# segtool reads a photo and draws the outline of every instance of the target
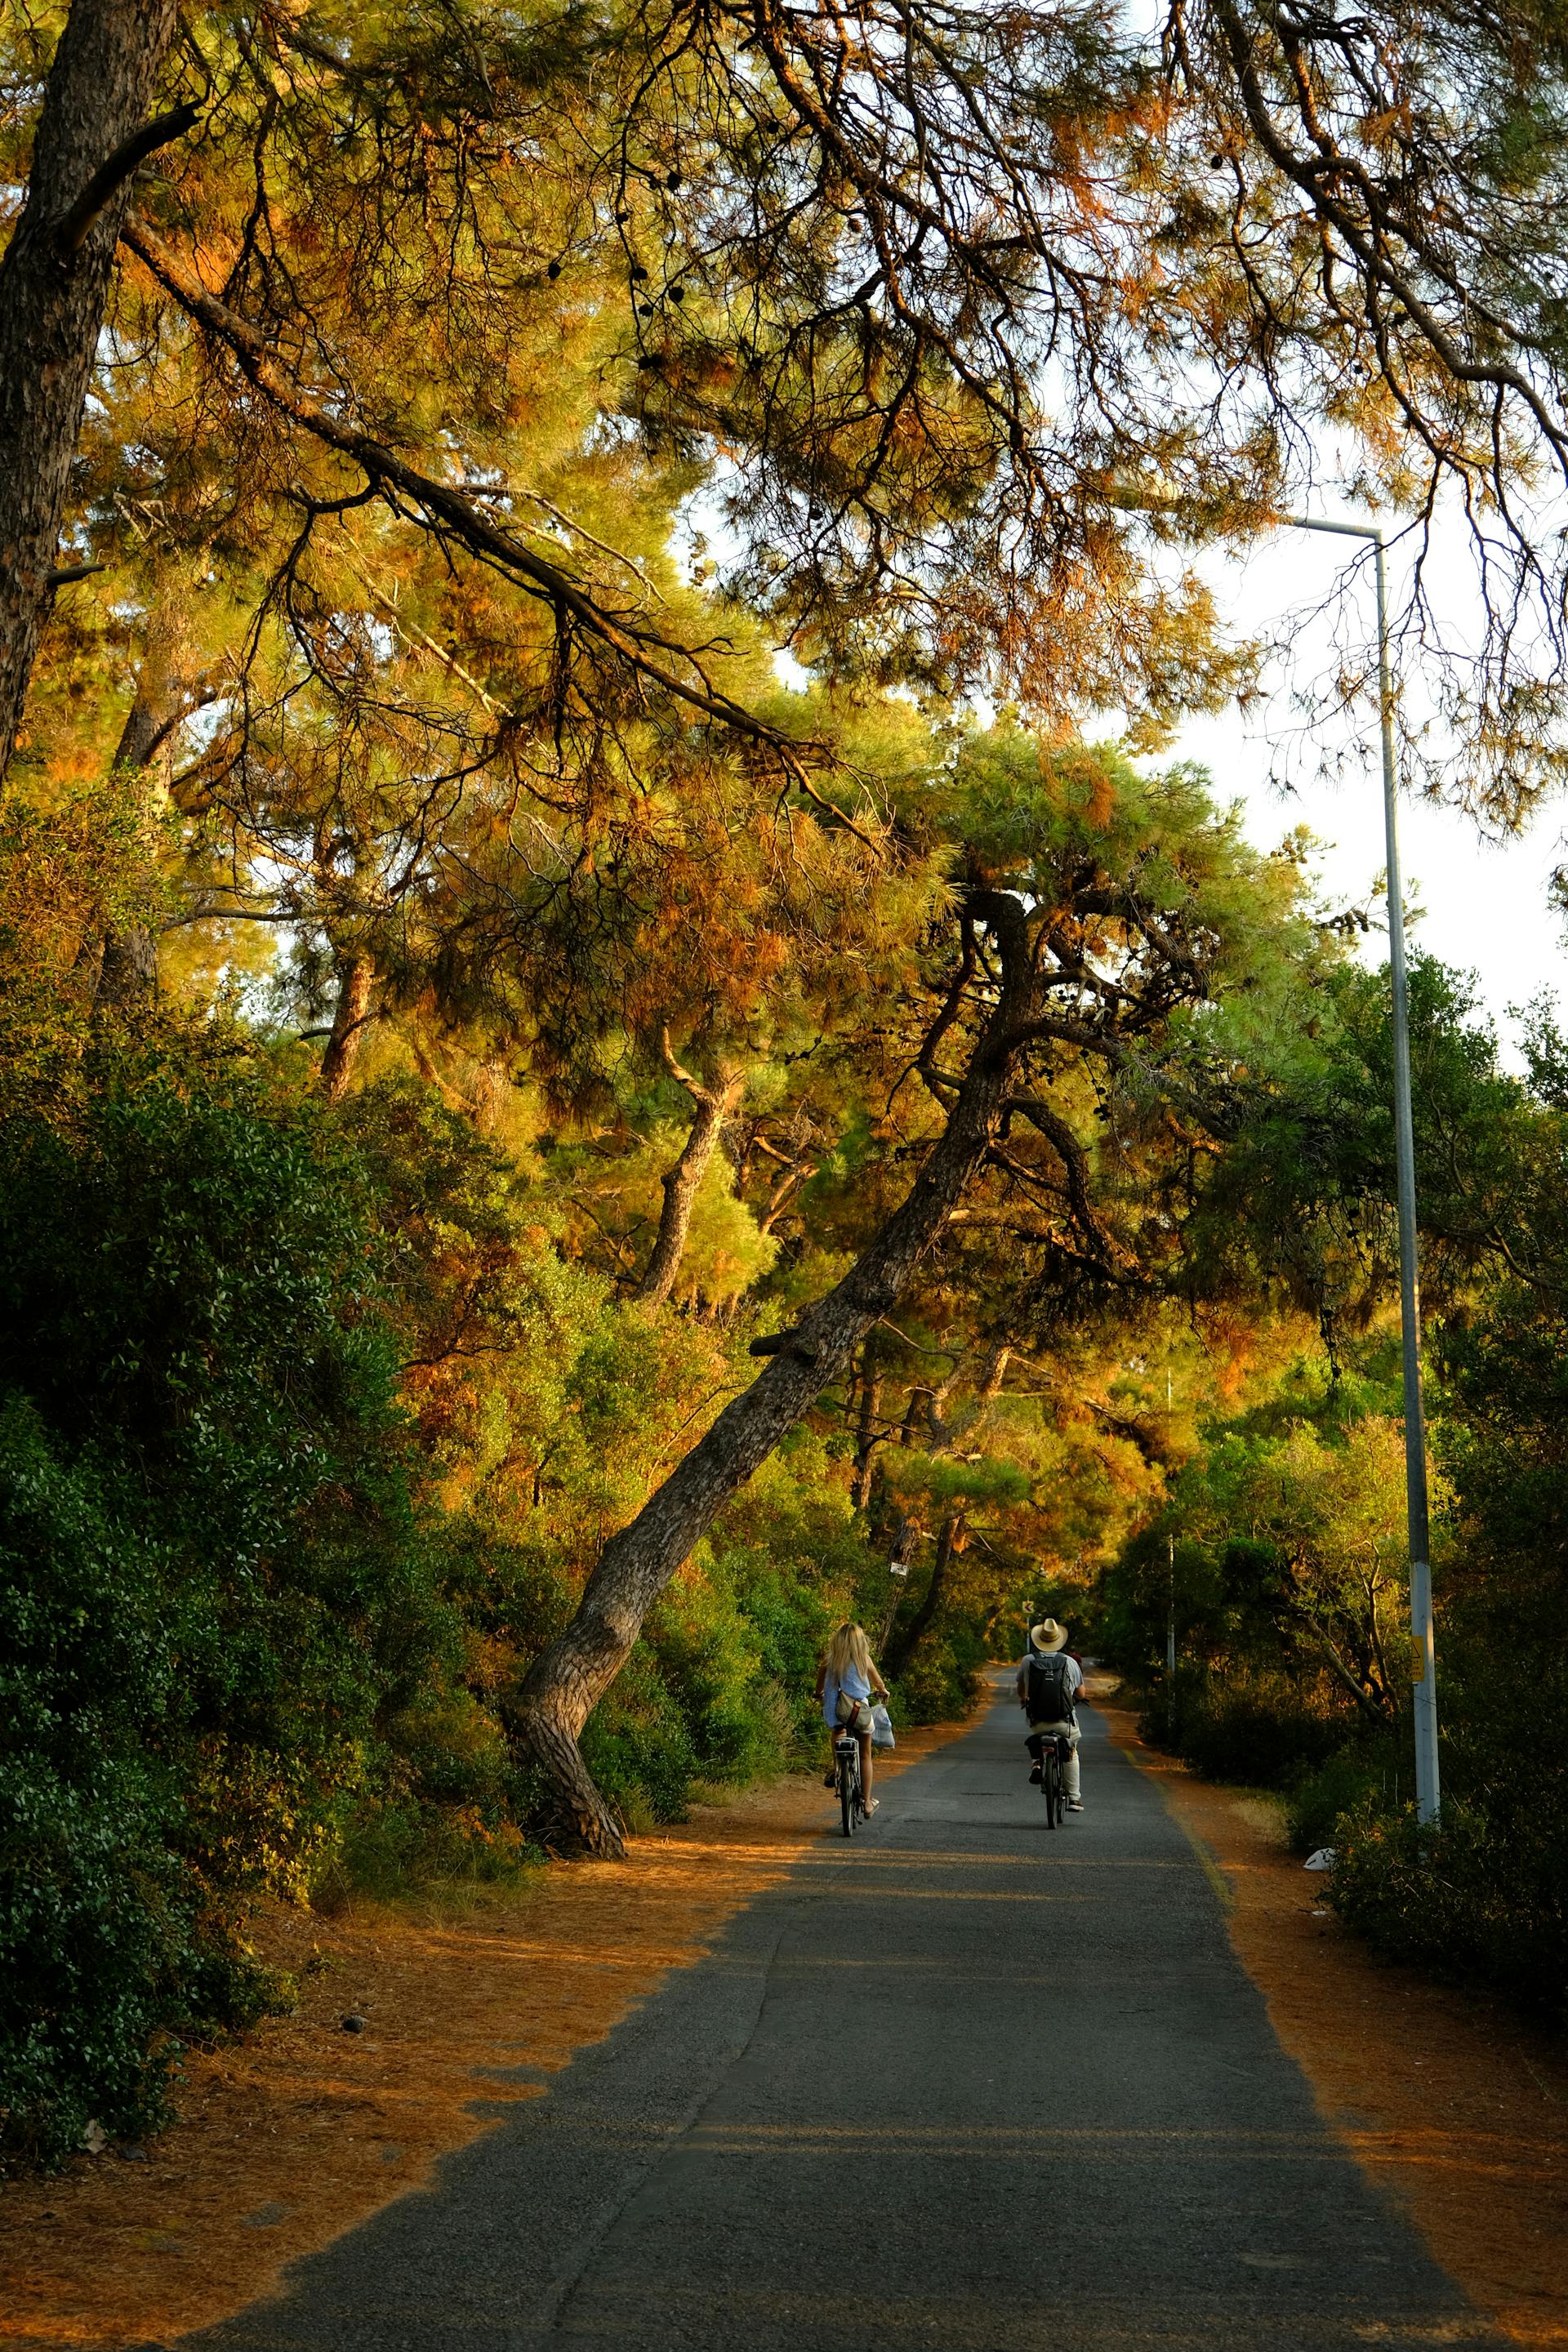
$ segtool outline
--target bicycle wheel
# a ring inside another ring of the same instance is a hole
[[[1054,1740],[1047,1743],[1043,1762],[1042,1784],[1046,1801],[1048,1827],[1055,1831],[1063,1819],[1063,1794],[1060,1759]]]
[[[853,1838],[859,1794],[858,1769],[849,1761],[841,1759],[838,1777],[843,1835],[847,1838]]]

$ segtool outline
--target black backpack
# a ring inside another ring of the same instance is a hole
[[[1072,1698],[1068,1679],[1068,1660],[1066,1653],[1031,1654],[1028,1662],[1027,1700],[1029,1719],[1036,1724],[1074,1720]]]

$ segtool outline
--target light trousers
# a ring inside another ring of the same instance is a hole
[[[1080,1769],[1079,1754],[1079,1732],[1076,1723],[1032,1723],[1030,1727],[1030,1737],[1066,1736],[1069,1744],[1069,1754],[1064,1767],[1063,1779],[1066,1796],[1069,1801],[1078,1801],[1080,1797]]]

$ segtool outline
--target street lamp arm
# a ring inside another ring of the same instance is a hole
[[[1292,515],[1277,518],[1277,527],[1300,529],[1326,534],[1356,538],[1381,546],[1387,544],[1382,525],[1358,523],[1347,520]]]

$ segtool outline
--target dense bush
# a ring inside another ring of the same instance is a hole
[[[1303,1855],[1340,1843],[1345,1816],[1372,1811],[1393,1816],[1410,1801],[1414,1769],[1405,1743],[1393,1731],[1382,1741],[1355,1740],[1329,1755],[1320,1765],[1300,1774],[1290,1783],[1287,1819],[1290,1845]]]
[[[1439,1683],[1443,1805],[1436,1831],[1418,1829],[1408,1802],[1409,1768],[1402,1763],[1403,1803],[1394,1801],[1389,1777],[1344,1807],[1332,1836],[1339,1854],[1332,1897],[1344,1915],[1381,1948],[1452,1978],[1471,1977],[1557,2017],[1568,2012],[1568,1670],[1560,1649],[1541,1643],[1528,1597],[1494,1559],[1476,1571],[1445,1620],[1450,1671]],[[1535,1561],[1531,1580],[1539,1597],[1542,1563]]]
[[[138,2134],[163,2119],[175,2035],[247,2021],[268,1996],[189,1843],[182,1802],[182,1610],[171,1587],[170,1559],[112,1519],[94,1474],[55,1458],[35,1409],[13,1396],[0,1409],[0,2117],[5,2143],[52,2163],[75,2146],[89,2119],[113,2133]]]
[[[944,1627],[944,1638],[922,1646],[894,1685],[896,1719],[917,1725],[936,1724],[962,1717],[973,1701],[989,1647],[978,1628],[961,1618]]]
[[[268,1994],[232,1924],[235,1897],[258,1888],[301,1895],[378,1770],[388,1718],[453,1651],[458,1629],[431,1577],[409,1503],[405,1431],[393,1397],[395,1362],[364,1282],[364,1234],[353,1179],[313,1116],[266,1088],[244,1058],[169,1042],[108,1060],[68,1120],[20,1109],[0,1124],[0,2103],[6,2142],[57,2161],[92,2118],[110,2132],[137,2132],[157,2118],[178,2036],[243,2020]]]
[[[1242,1665],[1226,1675],[1198,1668],[1179,1677],[1175,1715],[1175,1742],[1178,1752],[1207,1777],[1273,1790],[1289,1790],[1333,1755],[1347,1735],[1343,1712],[1323,1703],[1320,1694],[1296,1681]],[[1141,1727],[1145,1736],[1163,1745],[1168,1734],[1163,1692],[1144,1714]]]
[[[1537,1806],[1510,1805],[1503,1813],[1458,1794],[1446,1797],[1439,1830],[1422,1829],[1409,1808],[1393,1816],[1370,1804],[1342,1817],[1336,1828],[1337,1862],[1331,1884],[1331,1900],[1343,1917],[1387,1954],[1450,1979],[1472,1978],[1560,2021],[1568,2011],[1568,1836],[1560,1775],[1557,1788],[1541,1791]]]

